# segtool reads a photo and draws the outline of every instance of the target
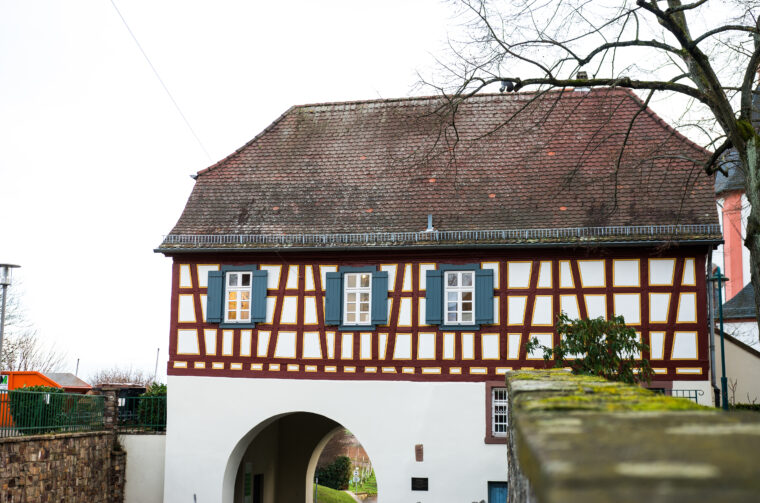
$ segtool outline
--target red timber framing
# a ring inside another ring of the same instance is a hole
[[[709,360],[706,313],[705,264],[706,247],[671,247],[665,250],[621,247],[596,249],[570,248],[559,249],[389,252],[239,253],[217,254],[175,254],[173,258],[169,375],[184,375],[308,379],[348,379],[434,381],[495,381],[510,369],[544,368],[544,360],[527,356],[524,346],[529,337],[540,333],[557,343],[551,324],[533,324],[537,298],[552,320],[560,311],[560,296],[576,297],[580,317],[588,316],[586,303],[593,295],[609,319],[623,302],[638,303],[639,321],[630,323],[652,349],[642,356],[650,359],[657,381],[707,380]],[[496,324],[481,326],[479,330],[450,330],[424,324],[424,270],[446,264],[473,264],[494,269],[494,297],[497,302]],[[205,322],[202,306],[207,292],[198,274],[223,265],[243,265],[258,264],[280,273],[268,290],[267,321],[252,329],[224,328]],[[345,331],[324,324],[324,273],[342,266],[369,266],[396,272],[389,274],[390,322],[371,331]],[[516,286],[508,279],[509,262],[530,263],[530,274],[524,273],[527,284]],[[591,286],[582,279],[582,269],[590,264],[597,268],[603,262],[603,284]],[[613,269],[622,266],[624,260],[638,278],[637,287],[629,277],[621,287]],[[510,297],[525,297],[524,317],[509,313]],[[665,266],[666,277],[650,278],[650,263]],[[541,262],[551,264],[550,283],[543,274],[539,285]],[[309,355],[304,355],[305,337],[309,337]],[[659,311],[662,321],[651,321],[655,310]],[[650,298],[660,306],[650,305]],[[686,303],[694,302],[693,310]]]

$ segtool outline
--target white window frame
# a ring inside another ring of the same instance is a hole
[[[372,324],[372,272],[347,272],[343,274],[343,325],[350,326],[368,326]],[[360,321],[362,312],[359,298],[362,293],[368,294],[367,310],[366,312],[367,316],[367,321]],[[355,317],[355,321],[348,321],[349,309],[349,294],[356,294],[356,299],[354,303],[357,307],[354,313]],[[365,287],[359,286],[362,274],[369,276],[369,285]],[[355,276],[357,286],[353,287],[348,286],[350,276]]]
[[[224,302],[223,307],[224,317],[224,323],[251,323],[252,309],[252,297],[253,275],[251,271],[229,271],[224,274]],[[238,296],[234,301],[230,301],[229,296],[231,292],[242,293],[248,292],[248,314],[247,318],[241,318],[240,315],[243,310],[241,304],[243,302],[242,295]],[[236,319],[230,319],[229,316],[230,311],[229,306],[229,302],[235,302],[235,307]],[[234,286],[230,286],[230,280],[233,276],[237,276],[240,280],[238,285]],[[242,279],[246,274],[249,278],[248,285],[244,287]]]
[[[504,438],[507,436],[508,426],[508,404],[507,387],[492,387],[491,392],[491,436],[498,438]],[[497,421],[497,417],[503,416],[504,420],[502,421]],[[503,427],[503,431],[497,431],[497,426]]]
[[[443,325],[475,325],[475,292],[476,274],[474,270],[453,270],[451,271],[445,271],[443,277],[444,288],[443,297]],[[448,301],[449,293],[450,293],[457,293],[457,309],[456,313],[457,317],[457,321],[449,321]],[[472,311],[463,311],[462,306],[463,302],[461,293],[471,293],[472,297]],[[470,286],[462,286],[462,274],[471,274],[472,280]],[[451,275],[457,275],[457,286],[448,286],[448,278]],[[471,321],[462,321],[463,312],[471,312]]]

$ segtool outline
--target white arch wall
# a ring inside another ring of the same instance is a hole
[[[404,502],[437,503],[487,500],[487,481],[506,481],[506,447],[502,444],[485,444],[485,384],[389,381],[332,381],[170,376],[164,495],[165,503],[196,501],[232,503],[233,486],[240,458],[253,437],[251,429],[284,413],[300,411],[321,414],[341,424],[357,436],[372,460],[377,476],[380,503]],[[429,492],[411,491],[411,477],[429,477]],[[414,444],[424,444],[424,462],[415,462]]]

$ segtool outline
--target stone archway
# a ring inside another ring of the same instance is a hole
[[[344,429],[343,425],[322,415],[305,412],[295,412],[271,418],[254,428],[238,445],[230,460],[232,472],[228,474],[234,476],[234,503],[313,503],[313,481],[318,460],[326,444],[335,433]]]

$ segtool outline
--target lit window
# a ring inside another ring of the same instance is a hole
[[[234,323],[243,323],[251,321],[251,298],[252,274],[249,272],[228,272],[226,276],[224,321]]]
[[[491,389],[492,394],[491,399],[491,434],[495,437],[506,437],[508,422],[508,410],[507,389],[495,387]]]
[[[371,310],[372,273],[368,272],[360,273],[344,273],[344,280],[345,289],[344,294],[344,325],[368,325],[371,323],[370,316]]]
[[[444,302],[445,318],[445,324],[450,325],[463,324],[470,325],[474,323],[474,292],[475,288],[473,271],[449,271],[445,273],[445,298]]]

